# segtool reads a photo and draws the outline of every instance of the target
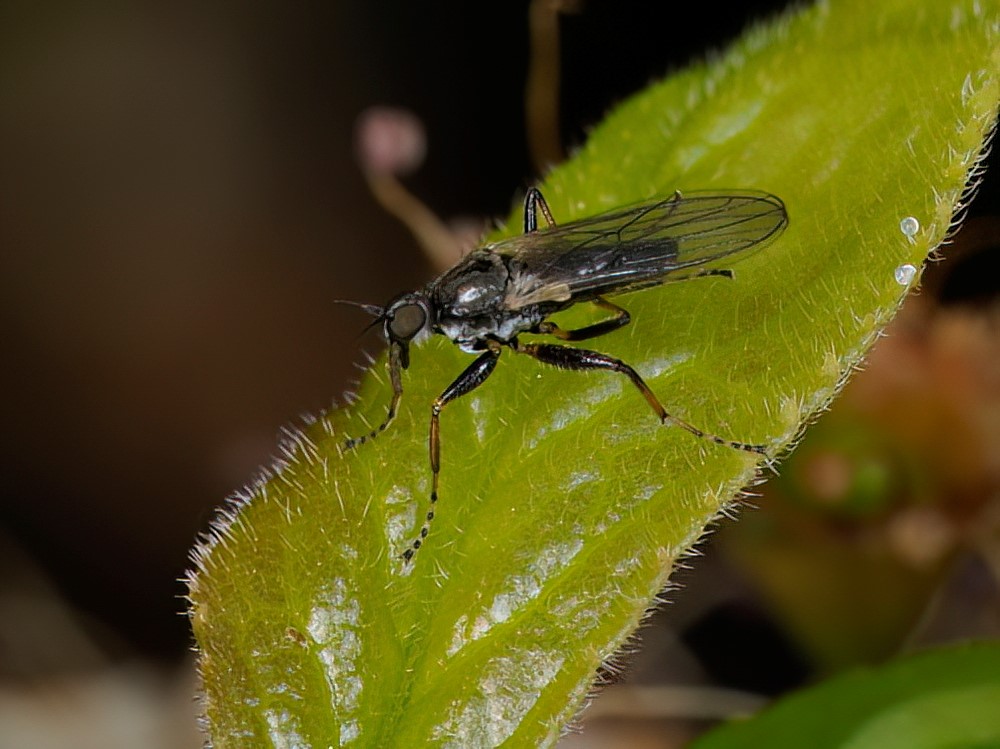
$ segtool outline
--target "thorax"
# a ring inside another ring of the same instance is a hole
[[[430,295],[435,311],[434,330],[446,336],[466,351],[482,350],[485,339],[491,338],[504,342],[510,341],[516,335],[529,329],[542,319],[537,308],[510,310],[505,305],[508,286],[511,282],[510,273],[501,255],[477,249],[431,284]]]

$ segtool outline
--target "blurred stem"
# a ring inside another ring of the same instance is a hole
[[[526,124],[530,154],[535,171],[543,175],[548,169],[564,160],[565,156],[559,132],[559,95],[560,67],[559,14],[572,8],[573,4],[562,0],[533,0],[529,12],[530,46],[529,65],[526,86]]]
[[[462,254],[462,249],[456,237],[444,222],[425,204],[411,193],[406,188],[394,175],[366,170],[365,175],[369,188],[376,199],[385,210],[399,220],[408,228],[431,261],[435,268],[442,270],[451,267]]]

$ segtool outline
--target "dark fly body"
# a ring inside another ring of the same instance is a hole
[[[446,404],[478,387],[489,377],[505,347],[562,369],[614,371],[629,378],[663,422],[671,421],[697,436],[731,448],[765,455],[764,446],[728,440],[708,433],[670,415],[636,371],[626,363],[595,351],[553,343],[520,341],[520,333],[538,334],[569,342],[594,338],[629,324],[629,313],[605,297],[675,281],[704,276],[732,276],[722,265],[776,237],[789,222],[782,200],[764,192],[696,193],[649,201],[557,227],[539,190],[531,188],[525,198],[523,235],[478,248],[421,290],[402,294],[384,307],[359,305],[382,322],[389,347],[388,364],[393,393],[385,420],[368,434],[346,441],[347,449],[368,441],[386,429],[395,416],[402,393],[402,371],[409,366],[409,344],[422,330],[445,335],[463,350],[478,356],[431,405],[429,446],[432,477],[430,508],[418,536],[402,554],[409,561],[428,535],[437,503],[440,466],[440,413]],[[547,318],[580,302],[590,302],[611,314],[604,320],[579,329],[564,330]],[[538,213],[543,215],[549,228],[538,230]]]

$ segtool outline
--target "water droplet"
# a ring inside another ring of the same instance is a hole
[[[916,267],[911,264],[904,264],[897,267],[894,272],[895,281],[902,286],[907,286],[912,283],[916,275],[917,271]]]
[[[911,239],[916,236],[920,229],[920,223],[914,216],[907,216],[901,220],[899,226],[902,233],[906,236]]]

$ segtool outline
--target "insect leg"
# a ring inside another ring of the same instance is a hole
[[[568,370],[591,370],[598,369],[616,372],[626,375],[641,393],[663,422],[671,421],[697,437],[709,440],[717,444],[745,451],[765,455],[766,450],[765,446],[728,440],[706,432],[668,413],[648,386],[633,368],[620,360],[597,352],[558,345],[513,342],[514,351],[529,355],[544,363]]]
[[[733,278],[733,272],[728,269],[705,269],[689,274],[680,274],[672,275],[664,280],[665,283],[671,283],[705,277],[719,276],[731,279]]]
[[[432,406],[429,439],[430,460],[432,471],[432,485],[430,499],[430,506],[418,536],[402,555],[408,562],[422,545],[429,532],[434,516],[437,499],[440,467],[440,434],[439,419],[442,408],[451,401],[472,391],[484,382],[493,371],[501,351],[500,345],[490,340],[488,350],[482,354],[465,370],[446,389],[434,402]]]
[[[403,366],[404,351],[399,345],[392,345],[389,350],[388,365],[393,393],[386,416],[381,424],[366,435],[347,439],[343,445],[343,449],[352,449],[374,439],[389,426],[396,416],[397,410],[402,394],[402,388],[401,373]]]
[[[545,219],[549,227],[555,226],[555,222],[547,203],[541,193],[537,188],[533,187],[527,191],[525,198],[524,215],[524,224],[523,222],[524,233],[531,233],[537,231],[537,214],[539,210]]]
[[[551,335],[562,340],[571,341],[579,341],[600,336],[611,332],[629,324],[631,319],[627,310],[610,302],[602,297],[598,297],[591,302],[597,306],[615,313],[614,317],[582,328],[571,330],[564,330],[555,323],[550,321],[544,321],[533,327],[532,333]],[[687,275],[671,277],[664,282],[681,281],[704,277],[719,276],[729,278],[733,277],[732,271],[727,269],[706,269]]]
[[[630,315],[625,309],[602,298],[598,298],[592,301],[597,306],[616,313],[614,317],[582,328],[571,330],[564,330],[554,323],[549,321],[544,321],[535,326],[532,332],[542,334],[551,335],[562,340],[573,341],[578,341],[596,337],[606,334],[630,324]]]

